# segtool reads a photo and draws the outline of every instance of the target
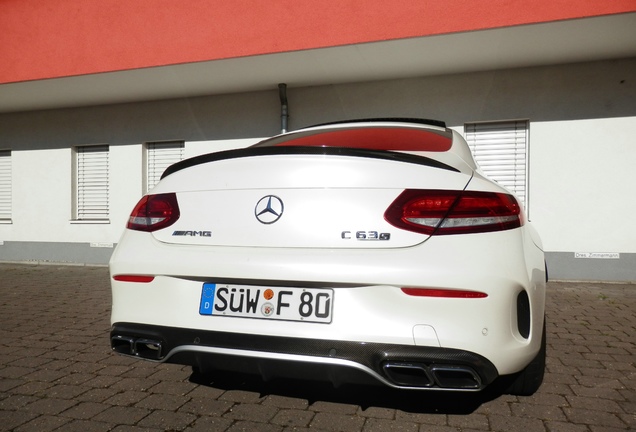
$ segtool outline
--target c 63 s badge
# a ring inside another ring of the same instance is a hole
[[[350,240],[354,239],[360,241],[386,241],[390,240],[391,234],[389,233],[384,233],[377,231],[341,231],[341,238],[344,240]]]

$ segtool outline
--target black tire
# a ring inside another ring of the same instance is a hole
[[[529,396],[533,394],[539,389],[544,377],[546,361],[546,325],[544,317],[543,331],[541,344],[541,348],[536,356],[523,371],[515,375],[511,384],[507,391],[508,394],[520,396]]]

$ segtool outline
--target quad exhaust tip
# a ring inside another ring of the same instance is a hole
[[[161,341],[144,338],[137,338],[126,336],[116,335],[111,338],[111,344],[112,350],[120,354],[140,357],[149,360],[161,360],[163,356],[162,342]]]
[[[384,362],[383,369],[387,377],[394,383],[401,386],[418,387],[437,387],[445,389],[477,390],[482,388],[482,382],[479,376],[472,368],[465,366],[437,365],[427,365],[423,363],[399,361]]]

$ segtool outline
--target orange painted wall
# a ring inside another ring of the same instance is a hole
[[[482,0],[478,1],[454,0],[136,0],[0,0],[0,83],[7,83],[238,57],[368,42],[460,32],[636,11],[636,0]]]

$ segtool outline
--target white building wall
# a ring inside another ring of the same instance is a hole
[[[545,250],[555,252],[575,252],[636,253],[636,225],[633,218],[636,213],[636,168],[636,141],[631,133],[636,127],[636,117],[540,122],[531,124],[530,138],[531,146],[531,182],[532,198],[531,219],[543,236]]]
[[[636,58],[614,61],[428,77],[288,89],[290,129],[348,118],[392,117],[418,117],[445,120],[449,126],[463,133],[464,123],[518,119],[529,120],[529,215],[542,234],[553,278],[636,280],[636,230],[632,221],[636,210],[635,178],[636,146],[632,132],[636,127]],[[144,142],[184,140],[186,157],[249,145],[280,130],[280,109],[276,82],[270,91],[140,103],[0,115],[0,149],[12,149],[13,211],[12,224],[0,224],[0,261],[58,261],[106,263],[133,207],[142,194]],[[110,149],[110,223],[72,223],[72,146],[109,143]],[[614,253],[611,260],[576,258],[578,252]]]

